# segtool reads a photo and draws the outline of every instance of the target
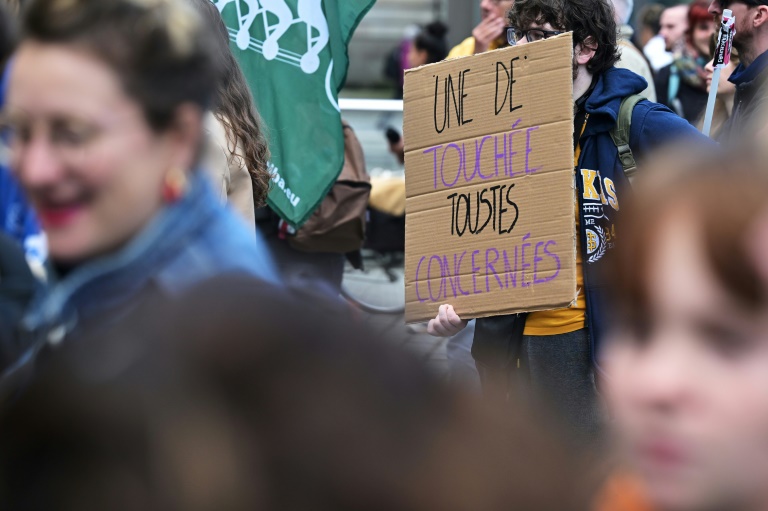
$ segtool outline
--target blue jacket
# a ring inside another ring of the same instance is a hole
[[[592,346],[593,359],[597,356],[598,347],[607,327],[606,306],[601,279],[601,264],[614,245],[615,224],[623,198],[630,188],[610,132],[616,124],[621,101],[627,96],[638,94],[648,86],[645,79],[628,70],[613,68],[600,75],[584,106],[589,116],[585,130],[580,140],[581,152],[576,170],[576,186],[579,204],[581,245],[587,308],[587,325]],[[629,146],[636,158],[665,143],[687,139],[705,144],[711,143],[689,123],[664,106],[643,99],[633,109]],[[508,366],[517,352],[515,346],[523,332],[525,315],[484,318],[477,320],[472,352],[477,360],[487,366]]]
[[[37,263],[41,268],[44,264],[47,256],[46,240],[33,209],[28,202],[15,178],[11,174],[5,164],[0,163],[0,230],[19,243],[24,249],[27,261]],[[2,73],[0,80],[0,109],[4,105],[11,67],[9,63]]]
[[[7,379],[33,359],[42,346],[50,342],[59,342],[85,326],[108,324],[129,312],[149,289],[172,297],[205,280],[221,274],[242,274],[258,278],[270,285],[279,285],[277,271],[262,239],[248,232],[242,221],[218,201],[201,172],[191,175],[189,191],[181,200],[164,208],[143,231],[119,251],[76,267],[62,279],[37,296],[22,323],[22,344],[16,351],[22,355],[9,367],[0,367],[6,370],[2,379]]]
[[[33,261],[42,266],[45,262],[47,256],[46,241],[34,212],[15,179],[5,166],[0,165],[0,230],[16,241],[19,245],[23,247],[28,261]]]
[[[617,150],[609,132],[616,125],[621,100],[629,95],[638,94],[647,86],[646,80],[628,70],[612,68],[600,76],[593,91],[585,105],[589,118],[585,131],[580,140],[581,152],[578,164],[576,184],[578,192],[581,226],[580,230],[587,309],[587,326],[591,337],[593,358],[597,354],[599,342],[603,337],[607,325],[606,310],[604,299],[601,264],[607,254],[614,246],[615,225],[623,196],[630,192],[629,182],[619,160]],[[667,143],[686,141],[693,143],[710,144],[709,139],[705,137],[688,122],[663,105],[644,100],[636,105],[633,111],[629,144],[635,158],[640,158],[649,151]]]

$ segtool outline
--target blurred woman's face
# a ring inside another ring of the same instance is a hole
[[[606,385],[619,439],[631,468],[643,479],[653,503],[665,510],[742,509],[765,509],[768,502],[768,341],[768,311],[748,312],[717,281],[704,254],[703,238],[695,218],[678,211],[657,233],[649,271],[650,313],[639,325],[624,325],[607,348],[605,363],[608,374]]]
[[[691,40],[696,50],[703,56],[710,56],[710,42],[715,31],[715,24],[714,19],[710,20],[703,20],[696,23],[693,27],[691,35]]]
[[[5,113],[11,156],[11,164],[35,208],[47,235],[52,259],[64,262],[78,262],[116,249],[136,235],[161,208],[164,176],[173,165],[175,140],[169,135],[158,135],[151,130],[139,104],[126,95],[115,72],[103,62],[85,52],[69,46],[25,42],[20,48],[14,61]]]
[[[421,50],[417,48],[415,44],[411,44],[409,49],[408,56],[408,61],[409,69],[414,68],[425,65],[428,59],[428,54],[426,50]]]
[[[734,71],[738,64],[731,60],[728,65],[721,69],[718,85],[718,95],[734,95],[736,90],[736,85],[728,81],[728,79]],[[710,92],[714,71],[713,64],[713,60],[710,60],[705,67],[706,91]]]

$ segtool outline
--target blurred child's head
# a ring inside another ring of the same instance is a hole
[[[664,510],[741,509],[764,508],[768,503],[768,362],[768,295],[750,246],[756,223],[768,205],[768,174],[765,167],[745,156],[697,158],[694,163],[667,162],[641,187],[627,211],[613,268],[615,318],[614,333],[604,355],[608,396],[622,450],[631,469],[641,477],[654,503]]]

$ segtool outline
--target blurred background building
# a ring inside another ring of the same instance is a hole
[[[383,74],[386,60],[391,50],[399,45],[403,38],[407,36],[409,28],[415,25],[425,25],[438,19],[449,26],[448,39],[451,47],[467,37],[480,19],[479,0],[378,0],[359,26],[349,46],[350,62],[346,93],[357,96],[353,89],[380,89],[379,93],[385,97],[389,97],[388,83]]]
[[[384,133],[389,126],[402,133],[402,102],[387,101],[395,97],[395,85],[386,75],[387,60],[404,40],[415,35],[419,27],[438,20],[448,24],[448,42],[451,47],[469,36],[480,19],[479,0],[379,0],[359,25],[349,46],[350,63],[346,85],[341,94],[342,114],[355,130],[364,148],[369,172],[375,175],[383,171],[402,172],[402,166],[390,152]]]

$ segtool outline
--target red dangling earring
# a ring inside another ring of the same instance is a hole
[[[170,204],[177,202],[182,197],[186,191],[187,185],[187,177],[185,172],[178,168],[174,168],[166,174],[162,188],[162,198],[165,203]]]

